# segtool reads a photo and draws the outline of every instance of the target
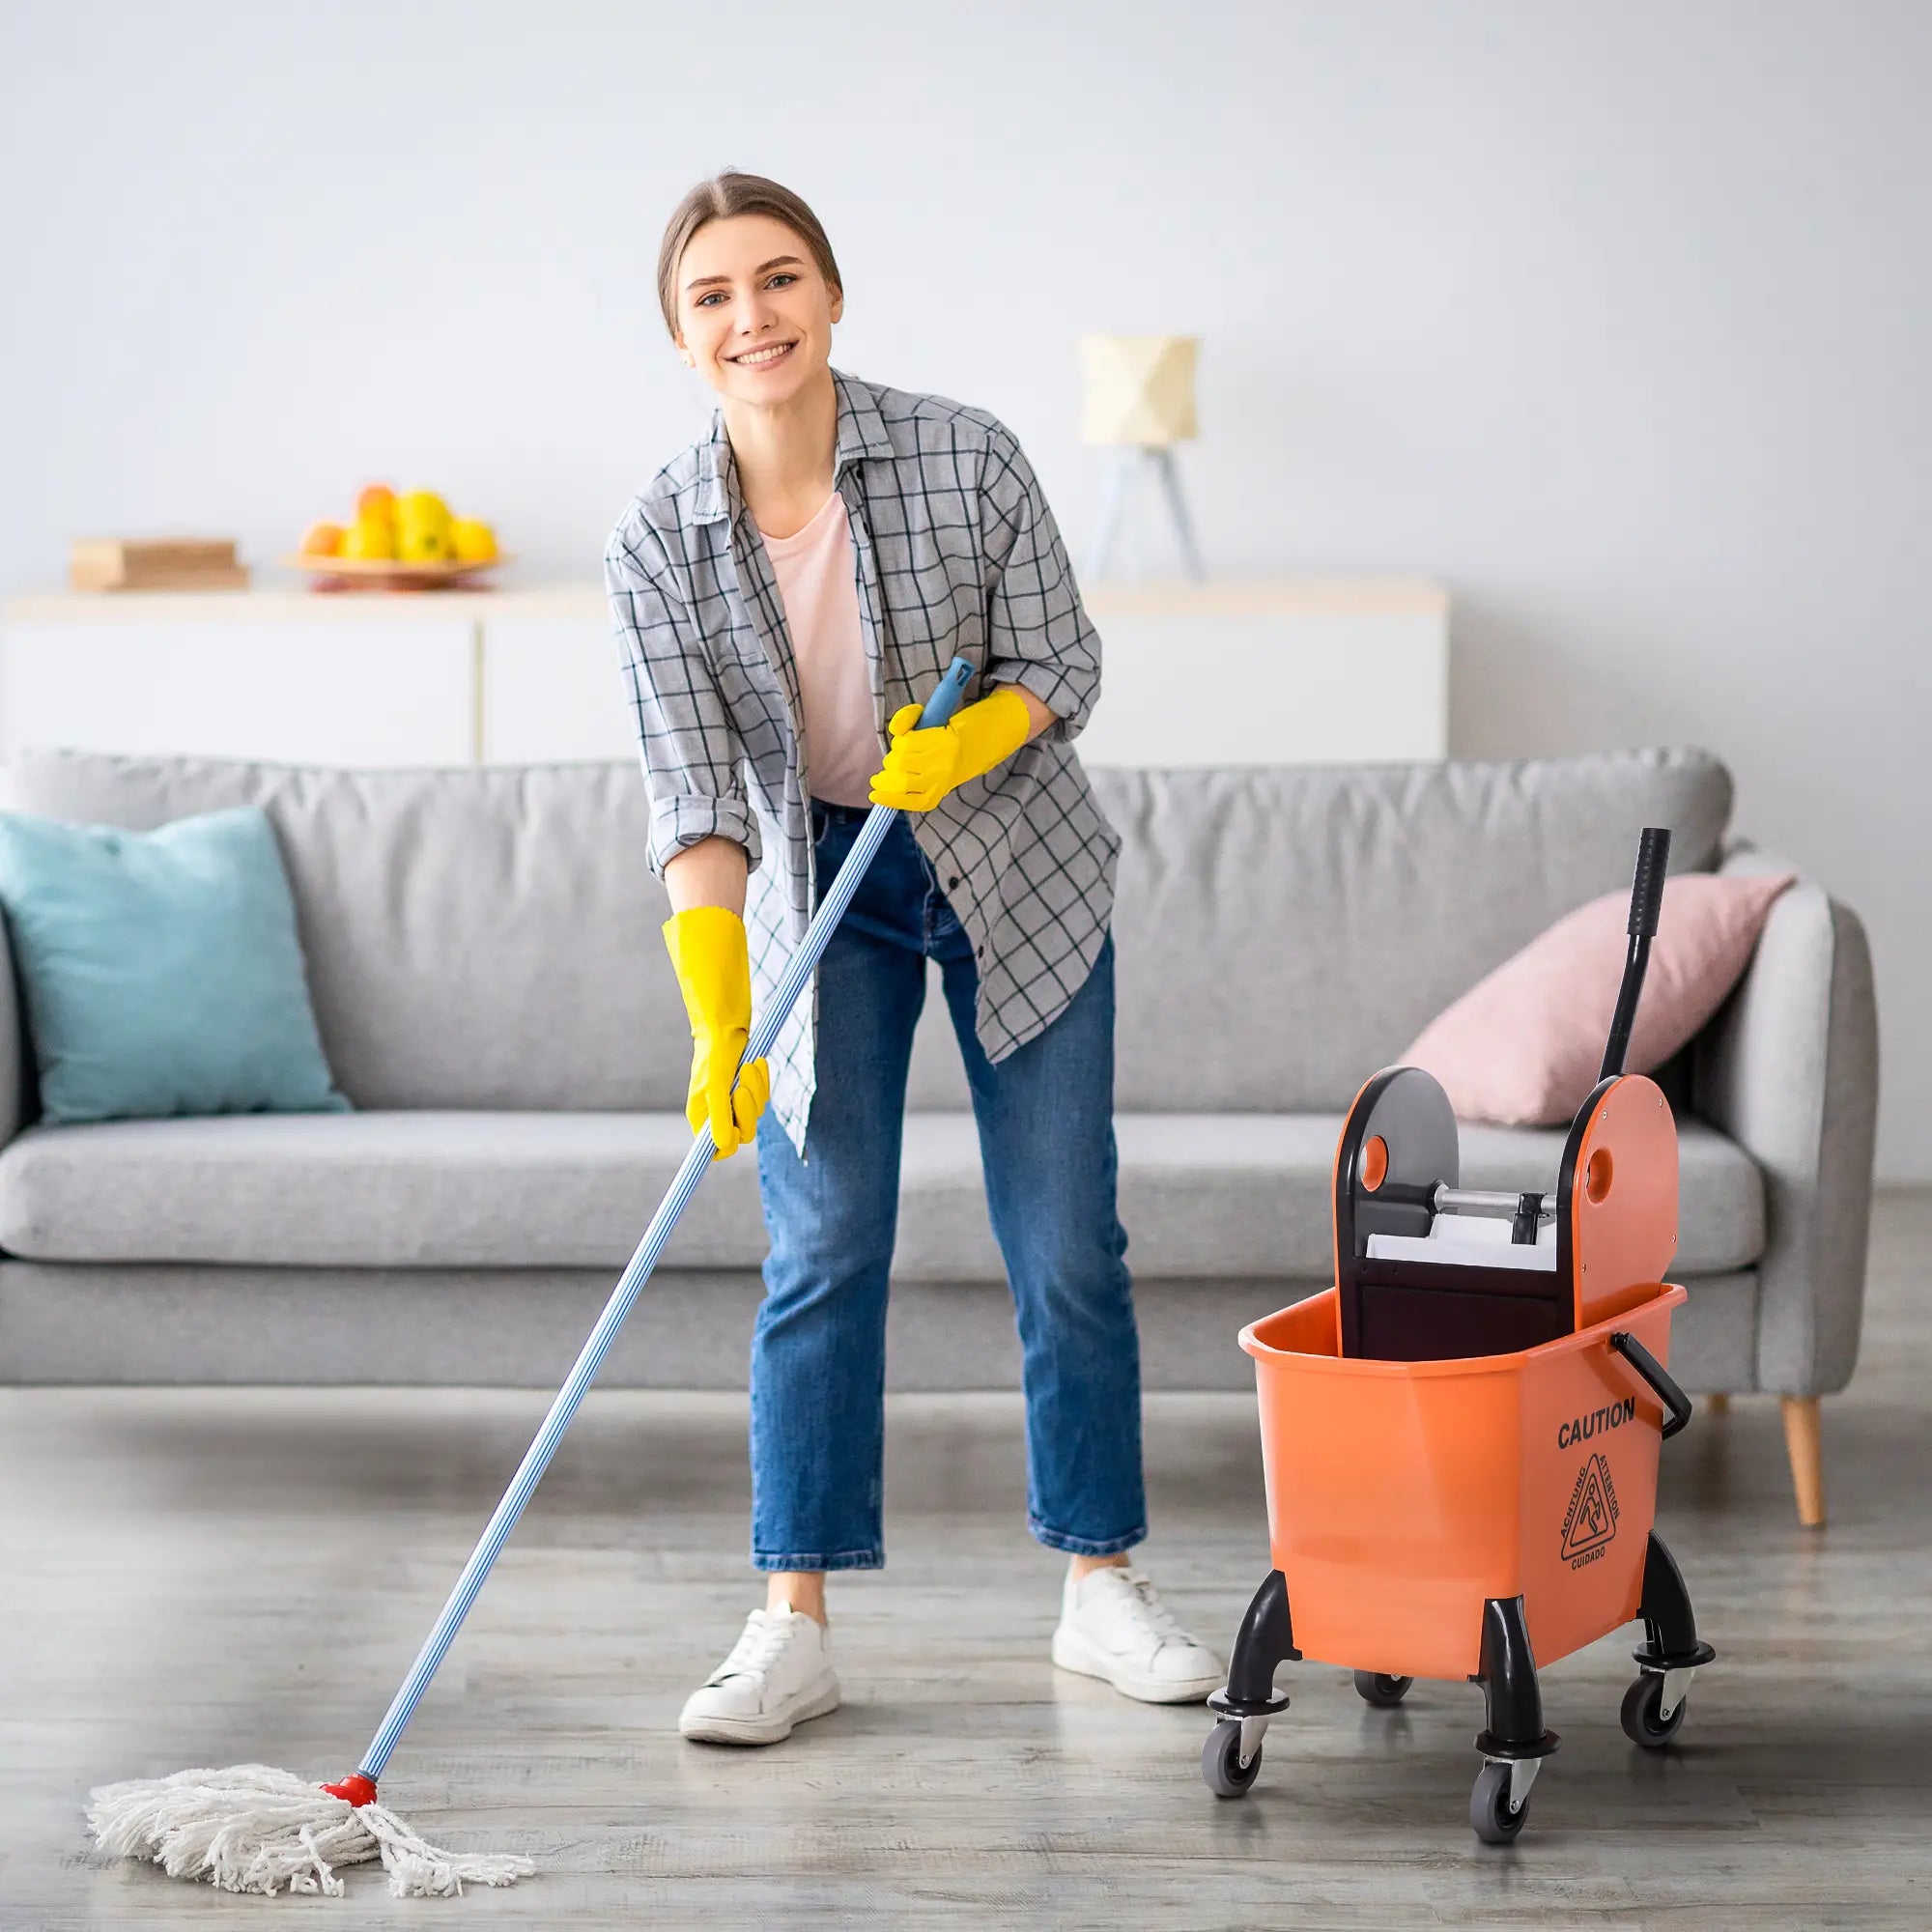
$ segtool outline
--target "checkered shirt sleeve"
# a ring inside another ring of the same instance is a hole
[[[605,554],[606,583],[621,653],[621,668],[651,803],[648,862],[657,875],[677,852],[716,835],[741,843],[754,868],[762,857],[759,830],[741,779],[743,753],[736,726],[724,705],[711,661],[679,591],[657,532],[628,518],[612,533]]]
[[[1076,735],[1086,723],[1099,691],[1100,641],[1079,599],[1069,559],[1032,466],[1012,434],[996,421],[983,448],[980,480],[982,541],[987,574],[987,681],[1022,685],[1057,715],[1045,735],[1063,741]]]

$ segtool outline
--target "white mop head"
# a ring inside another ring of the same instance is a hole
[[[100,1849],[109,1855],[144,1858],[162,1866],[170,1877],[207,1878],[217,1888],[239,1892],[303,1891],[341,1895],[346,1889],[331,1867],[380,1858],[389,1873],[389,1890],[398,1897],[459,1894],[466,1881],[502,1887],[535,1869],[523,1856],[456,1854],[431,1846],[376,1801],[357,1807],[293,1775],[256,1763],[218,1769],[189,1769],[162,1778],[108,1784],[93,1790],[87,1820]]]

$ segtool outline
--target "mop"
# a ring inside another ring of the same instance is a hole
[[[523,1855],[456,1853],[432,1846],[377,1801],[377,1780],[663,1250],[675,1222],[712,1162],[716,1146],[707,1121],[695,1141],[355,1773],[336,1783],[314,1785],[292,1774],[253,1763],[104,1785],[91,1792],[88,1824],[101,1852],[158,1863],[172,1877],[202,1879],[230,1891],[344,1894],[335,1867],[381,1858],[395,1896],[460,1894],[466,1883],[503,1887],[535,1870]],[[813,917],[771,1005],[750,1036],[741,1065],[767,1056],[897,811],[875,805]],[[920,729],[944,724],[955,709],[974,667],[955,656],[922,712]]]

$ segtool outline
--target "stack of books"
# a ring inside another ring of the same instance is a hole
[[[244,589],[249,583],[248,568],[238,561],[236,540],[183,538],[135,539],[77,538],[71,542],[69,582],[71,588],[80,591],[139,591]]]

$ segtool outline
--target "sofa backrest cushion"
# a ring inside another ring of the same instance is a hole
[[[1722,763],[1705,752],[1671,748],[1529,760],[1178,770],[1095,768],[1091,774],[1102,808],[1123,838],[1117,891],[1117,1106],[1127,1111],[1344,1110],[1372,1072],[1393,1062],[1434,1015],[1567,911],[1608,891],[1629,891],[1643,825],[1671,828],[1670,872],[1715,867],[1730,811],[1733,786]],[[941,1002],[931,997],[914,1056],[913,1105],[968,1105]]]
[[[1175,770],[1095,768],[1098,800],[1122,836],[1116,920],[1119,993],[1116,1104],[1133,1111],[1338,1110],[1436,1013],[1566,911],[1629,884],[1642,825],[1672,829],[1671,871],[1714,868],[1730,814],[1732,783],[1721,762],[1705,752],[1671,748],[1515,761]],[[642,777],[630,762],[369,771],[76,753],[36,753],[0,770],[0,807],[139,830],[223,805],[260,803],[275,826],[294,892],[319,1026],[338,1085],[359,1108],[682,1109],[689,1063],[689,1030],[658,929],[669,908],[645,861],[646,800]],[[935,984],[914,1055],[911,1105],[965,1109],[968,1095]]]
[[[26,753],[0,773],[0,800],[13,809],[140,830],[225,804],[260,804],[275,828],[293,891],[319,1029],[338,1086],[358,1108],[682,1110],[690,1059],[690,1033],[659,927],[670,909],[644,858],[648,804],[640,771],[624,762],[387,771],[339,770],[201,758]]]

